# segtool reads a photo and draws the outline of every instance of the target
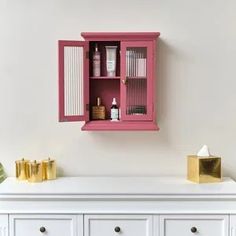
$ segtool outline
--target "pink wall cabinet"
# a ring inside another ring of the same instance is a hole
[[[76,121],[86,121],[81,130],[89,130],[93,131],[100,130],[159,130],[156,122],[155,97],[156,93],[155,89],[156,71],[156,44],[160,33],[156,32],[150,32],[148,33],[82,33],[83,41],[71,41],[59,40],[59,122]],[[111,109],[113,98],[116,98],[118,110],[118,120],[111,119]],[[100,104],[97,104],[98,96]]]

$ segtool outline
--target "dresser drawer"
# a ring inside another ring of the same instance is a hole
[[[8,215],[6,214],[0,214],[0,236],[8,236]]]
[[[82,216],[68,215],[35,215],[10,215],[10,236],[44,236],[42,235],[49,236],[83,236],[83,225]],[[77,226],[79,223],[78,229],[77,231]]]
[[[228,222],[229,220],[227,215],[165,215],[160,216],[160,228],[161,236],[192,236],[196,235],[197,236],[228,236]]]
[[[85,236],[120,236],[118,235],[127,236],[152,236],[152,216],[140,215],[86,215],[85,218]]]

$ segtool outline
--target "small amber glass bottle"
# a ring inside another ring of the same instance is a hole
[[[105,106],[102,106],[101,103],[101,98],[99,97],[97,97],[97,105],[92,107],[92,119],[95,120],[105,120],[105,115],[106,111]]]

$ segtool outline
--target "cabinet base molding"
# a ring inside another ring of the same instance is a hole
[[[159,130],[159,128],[155,123],[151,122],[134,122],[112,121],[108,120],[110,121],[92,121],[85,123],[85,124],[82,128],[82,130],[87,131],[127,131],[125,130],[142,131],[144,130],[149,131],[155,131]]]

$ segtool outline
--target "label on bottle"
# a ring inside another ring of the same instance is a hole
[[[119,116],[119,112],[117,108],[112,108],[111,111],[111,119],[114,120],[118,120]]]
[[[107,63],[107,71],[115,71],[115,61],[113,60],[108,60]]]

